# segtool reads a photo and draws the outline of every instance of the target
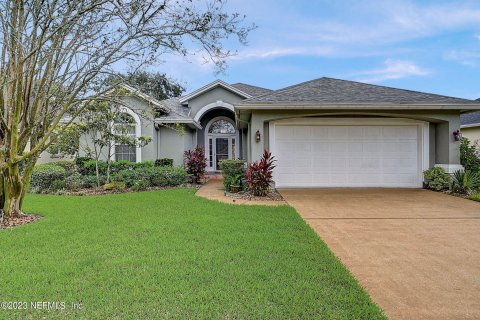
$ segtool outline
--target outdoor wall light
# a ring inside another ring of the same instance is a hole
[[[256,141],[257,143],[261,141],[261,134],[259,130],[256,131],[256,135],[255,138],[256,136]]]
[[[456,141],[460,141],[462,137],[462,133],[459,131],[461,130],[457,130],[453,132],[454,140]]]

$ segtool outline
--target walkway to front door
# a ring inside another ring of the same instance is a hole
[[[416,189],[279,189],[280,193],[288,203],[294,207],[343,262],[391,319],[480,319],[480,203],[426,190]]]

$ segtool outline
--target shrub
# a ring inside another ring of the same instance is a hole
[[[49,189],[49,191],[57,191],[66,189],[66,184],[65,180],[63,180],[57,179],[56,181],[55,179]]]
[[[173,159],[167,158],[160,158],[162,159],[158,159],[155,161],[155,165],[156,167],[160,167],[169,166],[169,167],[173,166]]]
[[[95,175],[96,173],[96,161],[94,160],[89,160],[85,162],[84,163],[84,175]],[[106,175],[107,163],[104,161],[100,160],[98,163],[99,174],[102,175]]]
[[[193,182],[197,183],[201,183],[201,180],[204,178],[205,174],[206,163],[205,152],[203,147],[197,147],[193,151],[191,150],[185,151],[184,155],[185,159],[185,166],[188,174],[192,175],[193,178]]]
[[[79,190],[82,186],[82,176],[78,173],[74,173],[65,178],[65,185],[66,189],[73,191]]]
[[[232,176],[240,174],[243,175],[245,172],[245,161],[243,160],[221,160],[220,163],[220,168],[222,172],[223,177]]]
[[[76,165],[75,161],[68,161],[64,160],[66,161],[61,161],[51,162],[50,164],[58,165],[59,166],[64,168],[67,172],[71,173],[76,172]]]
[[[88,157],[77,157],[75,160],[75,162],[77,169],[78,172],[83,175],[86,175],[84,163],[88,161],[93,160],[92,158]]]
[[[266,196],[270,187],[270,185],[273,181],[272,176],[272,172],[275,167],[274,162],[276,161],[272,155],[266,149],[260,161],[251,163],[248,167],[246,176],[246,180],[249,190],[256,196]]]
[[[152,185],[157,186],[177,186],[183,184],[188,176],[186,170],[180,167],[157,167],[155,169],[150,181],[151,181]]]
[[[224,184],[225,190],[227,190],[232,191],[232,187],[242,187],[242,180],[243,176],[242,174],[238,174],[236,175],[224,177]]]
[[[132,187],[133,190],[136,191],[143,191],[150,187],[150,181],[149,181],[145,179],[143,179],[135,181]]]
[[[136,164],[137,163],[125,160],[119,160],[121,161],[117,161],[111,162],[110,169],[110,173],[113,174],[117,173],[123,170],[134,169]],[[105,169],[106,171],[106,166]]]
[[[104,185],[103,188],[106,191],[115,191],[120,192],[125,190],[126,186],[127,185],[123,182],[119,181],[114,181]]]
[[[49,190],[53,186],[54,181],[58,180],[62,180],[66,178],[67,172],[63,167],[53,164],[48,163],[46,164],[38,165],[34,167],[30,183],[31,187],[38,189],[40,192]]]
[[[460,163],[464,166],[465,170],[479,172],[480,170],[480,159],[478,155],[478,151],[476,146],[471,144],[468,138],[462,138],[460,146]]]
[[[472,194],[472,195],[468,197],[471,201],[472,200],[480,202],[480,193],[475,193],[477,194]]]
[[[472,171],[465,170],[458,170],[453,174],[451,190],[454,192],[468,195],[475,191],[477,191],[480,187],[480,173]]]
[[[424,171],[424,183],[427,188],[433,190],[439,191],[448,189],[451,183],[451,177],[443,168],[439,167],[434,167]]]
[[[232,185],[242,186],[242,179],[245,174],[245,160],[220,160],[220,166],[222,173],[225,190],[230,190]]]
[[[153,169],[148,168],[144,168],[142,169],[137,169],[133,170],[129,169],[127,170],[123,170],[117,173],[114,177],[114,181],[124,182],[125,183],[127,187],[132,187],[135,183],[137,181],[142,180],[146,180],[150,181],[153,174]]]
[[[87,176],[82,176],[81,181],[81,186],[84,188],[93,188],[97,187],[97,179],[95,175],[89,175]],[[104,175],[100,175],[99,178],[100,185],[102,185],[106,183],[106,176]]]
[[[182,184],[185,182],[187,175],[185,169],[178,167],[154,167],[150,168],[141,168],[133,170],[124,170],[115,175],[114,180],[117,181],[121,181],[125,183],[127,187],[133,187],[136,182],[143,180],[148,181],[149,185],[156,186],[177,186]]]
[[[134,166],[135,169],[146,168],[153,168],[155,166],[155,162],[153,161],[142,161],[144,162],[135,163]]]

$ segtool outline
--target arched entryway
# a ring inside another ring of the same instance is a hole
[[[237,130],[234,122],[229,117],[223,116],[219,116],[210,120],[205,127],[205,147],[207,162],[207,171],[216,171],[220,170],[219,161],[227,159],[234,159],[238,158],[238,152],[239,139]]]

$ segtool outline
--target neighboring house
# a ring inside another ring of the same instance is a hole
[[[472,142],[477,141],[475,140],[480,140],[480,112],[471,112],[473,113],[469,113],[463,114],[461,116],[461,128],[462,136],[466,137],[467,138]],[[475,100],[480,103],[480,99]]]
[[[452,134],[460,128],[460,115],[467,111],[480,110],[480,102],[438,95],[328,78],[321,78],[277,90],[271,90],[245,84],[228,84],[222,81],[215,81],[184,96],[163,101],[158,101],[130,88],[133,94],[125,98],[131,110],[125,109],[135,120],[137,124],[131,134],[151,136],[153,142],[142,148],[116,146],[115,159],[128,159],[138,161],[172,158],[176,166],[182,164],[184,151],[198,146],[205,147],[208,171],[218,171],[220,160],[238,158],[251,162],[260,159],[264,149],[271,150],[277,161],[274,176],[277,187],[421,187],[423,179],[422,171],[435,165],[444,167],[449,173],[461,167],[459,157],[459,143]],[[137,112],[153,107],[163,111],[154,121],[140,119]],[[183,135],[163,125],[180,124],[186,128]]]

